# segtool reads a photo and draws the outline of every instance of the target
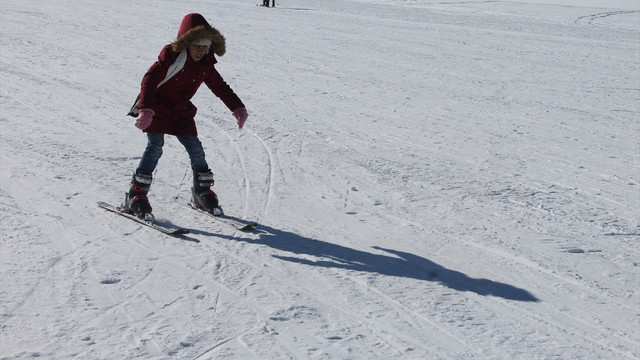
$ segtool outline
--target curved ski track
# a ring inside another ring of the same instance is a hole
[[[621,10],[619,11],[615,11],[605,12],[587,15],[579,17],[575,20],[575,24],[582,24],[586,23],[590,25],[595,25],[596,20],[597,20],[617,15],[622,15],[636,13],[640,12],[640,11],[630,10]]]

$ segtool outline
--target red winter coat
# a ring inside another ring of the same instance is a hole
[[[188,136],[197,136],[197,131],[194,119],[197,109],[190,101],[200,86],[204,82],[215,95],[221,100],[231,112],[245,106],[213,66],[217,63],[213,53],[223,55],[225,51],[224,37],[214,29],[198,14],[188,14],[183,21],[176,42],[164,47],[155,63],[149,69],[142,80],[139,104],[139,109],[152,109],[155,113],[151,124],[144,132]],[[187,53],[187,60],[182,70],[158,88],[158,84],[165,79],[168,69],[175,61],[179,55],[191,42],[200,39],[203,33],[208,38],[213,38],[213,44],[209,53],[196,63]]]

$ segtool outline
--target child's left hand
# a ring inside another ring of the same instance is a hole
[[[242,129],[248,117],[248,113],[245,107],[236,109],[232,114],[237,119],[238,129]]]

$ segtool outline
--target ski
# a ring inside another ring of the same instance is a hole
[[[190,233],[189,229],[181,228],[168,228],[163,226],[144,219],[142,219],[134,215],[128,213],[124,211],[121,207],[117,207],[112,205],[101,201],[97,203],[100,207],[111,212],[115,213],[156,230],[168,235],[173,236],[178,236]]]
[[[211,213],[203,210],[197,207],[191,202],[187,204],[193,209],[201,213],[205,214],[218,221],[226,225],[230,226],[239,231],[248,232],[255,228],[258,224],[254,222],[244,222],[231,217],[227,216],[223,214],[218,216]]]

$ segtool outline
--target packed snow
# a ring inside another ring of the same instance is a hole
[[[260,0],[73,0],[3,0],[0,4],[0,232],[0,359],[640,359],[640,2],[633,0],[504,0],[279,0],[274,9],[257,6]],[[120,204],[147,140],[126,114],[138,93],[141,79],[164,45],[174,40],[182,17],[191,11],[203,14],[227,38],[227,51],[216,67],[247,106],[250,116],[245,129],[239,131],[229,111],[204,85],[194,99],[199,133],[216,178],[215,189],[228,216],[260,223],[254,232],[239,232],[189,208],[191,173],[186,152],[176,139],[168,136],[149,197],[159,224],[192,230],[182,238],[171,237],[97,207],[98,201]]]

